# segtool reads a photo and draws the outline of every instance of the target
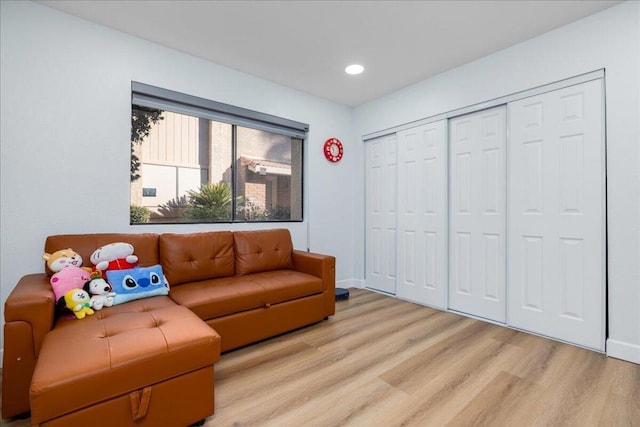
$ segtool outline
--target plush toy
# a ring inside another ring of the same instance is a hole
[[[72,289],[65,293],[58,301],[58,306],[65,307],[73,312],[77,319],[83,319],[85,316],[94,314],[94,312],[90,306],[90,298],[88,293],[82,289],[76,288],[77,289]]]
[[[57,301],[68,293],[71,289],[82,289],[85,283],[91,279],[91,274],[81,268],[73,266],[68,266],[55,273],[50,279],[50,283],[54,292],[55,297]]]
[[[101,277],[95,277],[85,283],[82,289],[91,295],[90,301],[91,307],[95,310],[100,310],[104,307],[111,307],[114,303],[114,298],[116,294],[112,291],[112,287]]]
[[[80,267],[89,272],[91,272],[91,268],[87,267],[82,267],[83,260],[81,256],[70,248],[59,250],[51,254],[45,253],[41,256],[46,262],[49,269],[53,272],[58,272],[64,268],[69,266]]]
[[[141,267],[125,270],[107,270],[106,274],[109,282],[112,286],[115,293],[114,304],[119,304],[137,299],[160,295],[169,295],[169,287],[160,265],[156,265],[149,267]]]
[[[116,242],[100,247],[93,252],[90,258],[91,262],[95,265],[95,270],[100,270],[103,274],[103,278],[105,278],[105,271],[110,270],[130,269],[136,267],[138,263],[138,257],[133,254],[134,250],[133,246],[130,244],[122,242]]]

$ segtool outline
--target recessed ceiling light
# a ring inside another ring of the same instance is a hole
[[[346,67],[345,70],[346,73],[352,75],[356,75],[360,74],[364,71],[364,67],[361,65],[357,64],[353,64]]]

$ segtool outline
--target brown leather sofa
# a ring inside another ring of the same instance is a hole
[[[87,261],[94,249],[109,243],[121,241],[133,244],[141,266],[160,264],[171,287],[169,297],[157,296],[106,308],[81,320],[56,315],[54,296],[49,283],[50,272],[23,276],[5,303],[2,417],[8,418],[31,410],[32,423],[43,425],[67,425],[73,422],[89,422],[93,425],[187,425],[213,414],[213,365],[223,352],[323,320],[335,313],[335,257],[294,250],[288,229],[262,231],[212,232],[181,234],[97,234],[48,236],[44,250],[49,253],[71,247]]]

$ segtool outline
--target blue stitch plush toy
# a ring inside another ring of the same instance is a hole
[[[120,270],[106,270],[107,280],[115,292],[114,301],[116,305],[134,300],[153,296],[169,294],[169,287],[160,265],[156,265],[149,267],[137,267],[132,269]]]

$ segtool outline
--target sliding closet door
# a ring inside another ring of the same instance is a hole
[[[603,113],[602,84],[599,79],[586,83],[525,99],[509,104],[510,132],[509,297],[509,325],[604,351],[605,240],[604,215],[605,210]]]
[[[444,120],[398,132],[398,280],[397,295],[405,299],[440,308],[446,308],[447,271],[446,200],[446,121]]]
[[[451,119],[449,124],[450,146],[450,181],[449,263],[450,267],[449,308],[499,322],[505,322],[506,303],[505,288],[506,270],[505,254],[506,240],[505,236],[506,222],[506,191],[505,187],[506,175],[506,107],[502,106]]]
[[[366,194],[366,212],[365,216],[366,226],[366,287],[388,293],[395,294],[396,288],[396,213],[397,197],[396,134],[383,137],[365,143],[366,161]]]

